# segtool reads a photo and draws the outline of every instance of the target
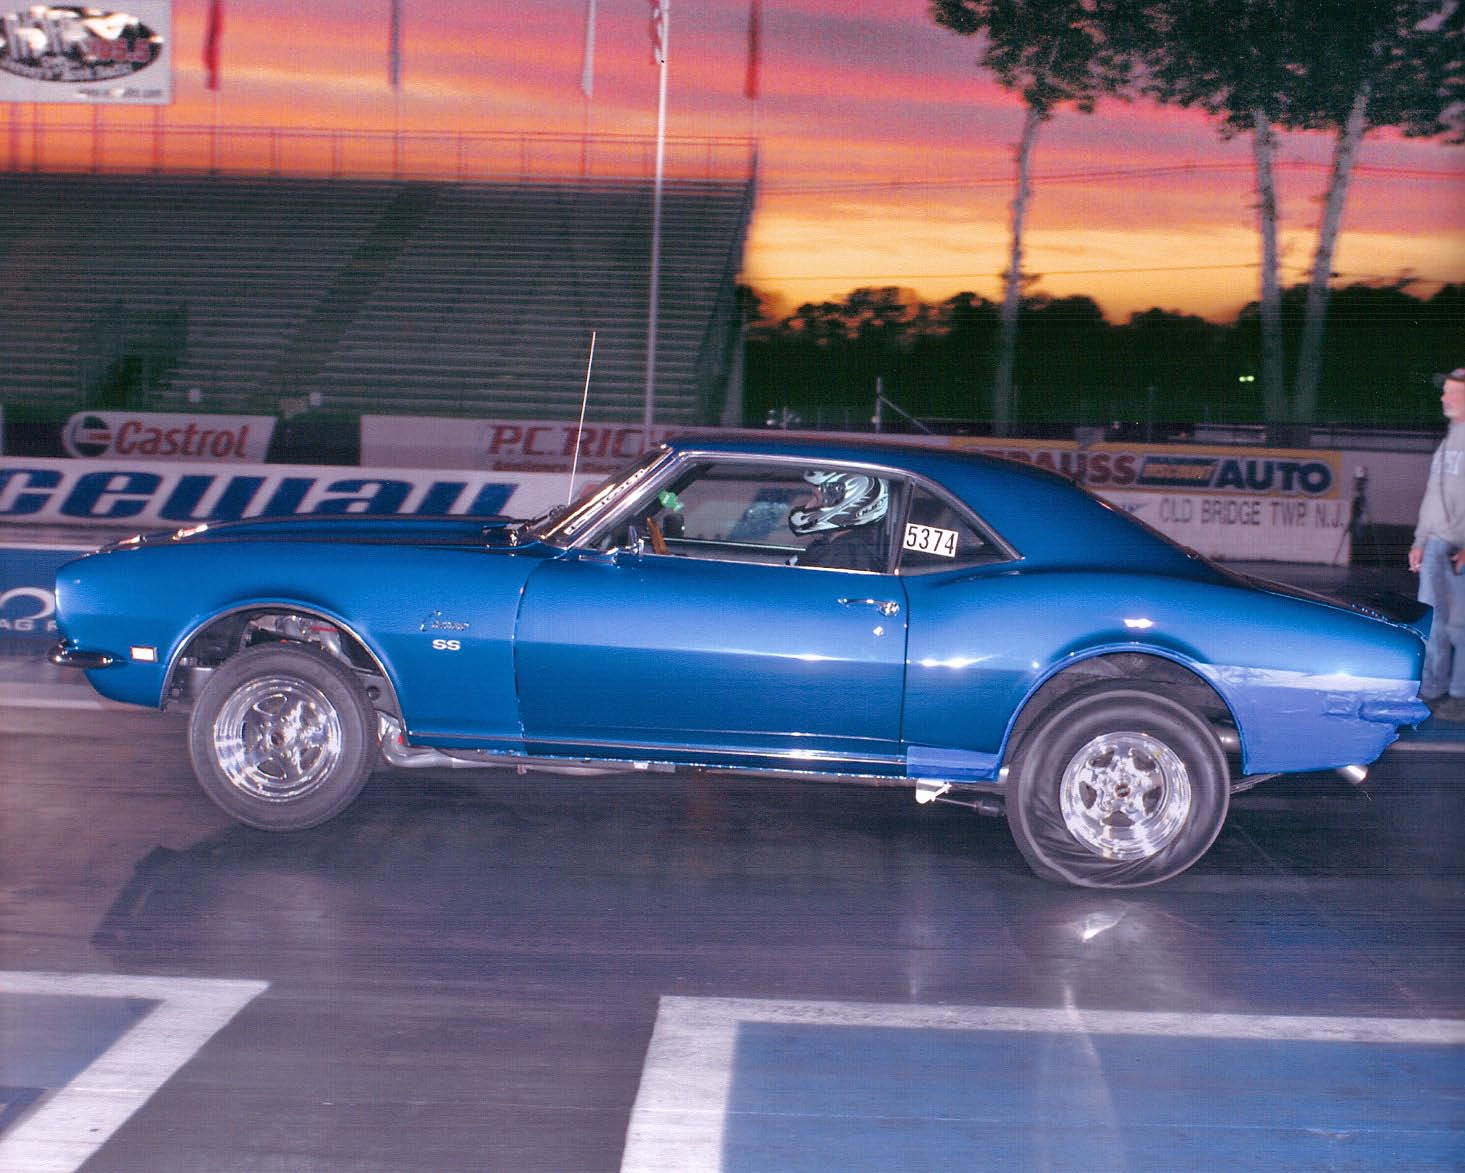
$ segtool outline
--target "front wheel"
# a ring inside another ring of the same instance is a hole
[[[1042,878],[1094,888],[1133,888],[1166,880],[1189,868],[1211,847],[1227,815],[1229,792],[1228,766],[1216,736],[1202,719],[1167,696],[1142,685],[1107,685],[1085,690],[1063,699],[1023,735],[1009,779],[1007,817],[1014,839],[1032,869]]]
[[[306,829],[336,816],[357,797],[378,758],[373,708],[351,668],[313,649],[276,643],[244,651],[217,669],[199,695],[189,720],[190,755],[196,776],[206,795],[236,820],[256,828],[279,831]]]

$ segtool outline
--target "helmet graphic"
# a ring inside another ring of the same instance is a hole
[[[804,506],[792,510],[787,521],[794,534],[805,535],[825,531],[848,529],[877,522],[887,514],[889,500],[888,484],[885,480],[861,473],[824,470],[814,470],[804,474],[804,479],[814,486],[814,498]]]

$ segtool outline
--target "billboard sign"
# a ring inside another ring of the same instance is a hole
[[[266,457],[276,421],[274,416],[238,416],[90,411],[72,415],[62,431],[62,446],[69,456],[81,458],[194,460],[263,461]]]
[[[362,465],[473,468],[503,472],[566,473],[572,470],[603,475],[615,471],[672,434],[685,434],[702,429],[654,427],[649,446],[641,424],[587,422],[582,428],[573,421],[542,419],[480,419],[367,415],[360,417]]]
[[[0,102],[160,105],[172,101],[171,0],[124,0],[126,8],[72,5],[19,4],[14,0],[0,0]]]
[[[1344,475],[1341,454],[1337,451],[1108,443],[1082,446],[1075,442],[1032,441],[985,438],[952,438],[951,445],[1029,463],[1072,477],[1091,491],[1131,513],[1177,541],[1209,557],[1243,561],[1287,561],[1343,566],[1350,560],[1349,536],[1358,484]]]
[[[479,470],[358,469],[334,466],[205,463],[0,457],[0,525],[99,526],[130,531],[173,528],[266,516],[316,515],[423,516],[451,515],[531,517],[568,498],[568,478],[560,474],[505,475]],[[577,488],[589,478],[579,477]]]

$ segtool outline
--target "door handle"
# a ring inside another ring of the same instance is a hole
[[[845,597],[838,600],[841,605],[848,607],[856,607],[867,606],[875,608],[883,615],[887,617],[892,617],[900,613],[900,605],[896,601],[871,598],[859,598]]]

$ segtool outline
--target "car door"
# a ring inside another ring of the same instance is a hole
[[[806,768],[833,761],[893,762],[898,757],[906,639],[904,587],[894,574],[788,564],[805,546],[782,529],[782,544],[757,531],[781,526],[792,504],[771,478],[787,470],[755,470],[717,500],[695,500],[699,486],[681,482],[652,493],[646,518],[659,511],[671,537],[657,543],[665,552],[635,540],[634,528],[539,566],[526,583],[516,640],[516,669],[525,739],[532,752],[573,752],[577,745],[632,756],[670,749],[676,757],[770,755]],[[719,510],[725,521],[705,520]]]

